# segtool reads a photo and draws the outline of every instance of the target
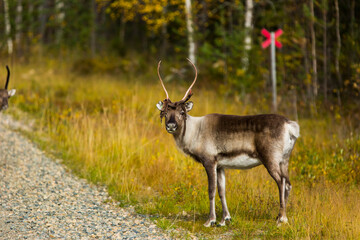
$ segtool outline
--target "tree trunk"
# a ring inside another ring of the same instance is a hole
[[[120,20],[119,38],[120,44],[121,42],[121,47],[123,48],[125,44],[125,32],[126,28],[125,30],[126,25],[124,15],[124,13],[122,13]]]
[[[91,48],[91,56],[94,57],[96,52],[96,2],[95,0],[91,0],[91,9],[92,19],[91,34],[91,38],[90,42]]]
[[[166,22],[162,24],[161,28],[162,42],[160,51],[160,55],[162,58],[166,56],[166,53],[168,45],[167,34],[167,26]]]
[[[28,5],[28,10],[27,15],[28,13],[28,17],[27,28],[23,30],[26,34],[26,47],[25,51],[30,53],[32,44],[32,39],[34,36],[34,2],[33,4],[32,0],[29,0],[27,1]]]
[[[42,0],[42,1],[39,5],[38,9],[39,21],[40,22],[39,27],[39,32],[42,43],[45,43],[45,33],[46,27],[47,15],[46,10],[47,12],[47,4],[48,0]]]
[[[57,44],[61,44],[62,40],[63,32],[63,24],[65,17],[64,4],[63,0],[56,0],[55,6],[56,10],[56,16],[57,20],[58,28],[56,36],[56,42]]]
[[[307,91],[307,97],[310,98],[311,98],[312,93],[311,88],[311,81],[310,81],[308,76],[310,76],[309,69],[309,57],[307,45],[307,41],[305,37],[301,45],[301,49],[304,57],[304,67],[306,79],[305,83]]]
[[[335,59],[335,66],[336,74],[339,86],[339,91],[342,86],[342,82],[339,65],[339,61],[341,49],[341,41],[340,30],[340,26],[339,11],[338,0],[335,0],[336,21],[336,33],[337,45]]]
[[[326,104],[327,102],[328,83],[327,74],[327,6],[327,0],[323,0],[323,7],[322,5],[323,11],[323,69],[324,83],[323,87],[324,100]]]
[[[17,2],[16,15],[15,25],[16,29],[15,41],[17,52],[20,53],[20,43],[22,31],[22,9],[23,11],[22,4],[22,0],[18,0]]]
[[[351,5],[350,12],[351,10],[350,17],[351,15],[350,27],[351,39],[356,39],[355,33],[354,31],[355,15],[355,0],[353,0],[351,1]],[[356,53],[355,51],[351,51],[351,63],[353,63],[355,58]],[[352,44],[352,48],[355,48],[355,40]]]
[[[125,54],[127,49],[125,45],[125,40],[126,24],[124,16],[124,15],[123,11],[121,14],[119,28],[119,52],[122,56],[123,55]]]
[[[195,47],[194,36],[193,24],[191,6],[191,0],[185,0],[186,21],[187,27],[188,37],[189,51],[189,53],[188,51],[190,62],[191,60],[194,64],[196,63],[195,54]]]
[[[246,0],[245,20],[245,31],[244,50],[243,65],[243,69],[246,71],[248,69],[249,59],[249,51],[251,50],[252,46],[252,39],[251,35],[253,27],[252,23],[253,15],[253,0]]]
[[[311,40],[312,58],[313,75],[312,79],[313,87],[313,92],[314,98],[317,96],[318,92],[318,83],[317,68],[317,64],[316,45],[316,39],[314,27],[314,17],[315,19],[314,12],[314,7],[313,0],[310,0],[310,5],[311,17],[310,22]]]
[[[11,28],[9,16],[9,9],[8,0],[4,0],[4,8],[5,26],[5,34],[7,38],[8,53],[10,56],[13,52],[13,42],[11,36]]]

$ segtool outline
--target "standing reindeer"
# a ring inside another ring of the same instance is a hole
[[[170,99],[159,72],[161,60],[158,64],[158,75],[162,86],[166,94],[166,100],[158,102],[157,107],[160,112],[160,119],[165,118],[165,126],[168,133],[172,134],[178,147],[185,153],[189,155],[204,166],[208,177],[208,191],[210,203],[210,210],[209,217],[204,226],[208,227],[216,224],[215,202],[216,186],[218,187],[218,192],[222,205],[222,219],[219,225],[224,226],[226,221],[231,220],[225,197],[225,169],[249,169],[263,164],[278,186],[280,198],[280,210],[277,219],[277,223],[287,223],[286,210],[286,205],[291,188],[288,171],[289,158],[296,141],[299,136],[299,125],[295,122],[289,120],[283,116],[274,114],[243,116],[216,114],[210,114],[200,117],[192,117],[187,113],[193,108],[193,102],[188,101],[192,95],[191,90],[196,81],[197,75],[197,70],[194,64],[188,59],[195,70],[195,79],[185,94],[182,100],[173,103]]]
[[[8,99],[14,95],[16,91],[15,89],[7,90],[10,76],[10,71],[8,66],[6,66],[7,72],[8,73],[5,86],[5,89],[0,89],[0,111],[2,110],[6,110],[8,107]]]

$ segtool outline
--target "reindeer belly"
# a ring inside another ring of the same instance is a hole
[[[243,154],[232,157],[226,157],[222,158],[218,161],[218,165],[219,167],[235,169],[249,169],[258,166],[262,164],[260,160],[256,158],[253,158],[246,154]]]

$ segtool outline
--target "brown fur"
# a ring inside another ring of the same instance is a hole
[[[244,162],[245,166],[238,166],[242,169],[252,168],[260,164],[264,165],[277,184],[279,189],[280,201],[280,209],[278,218],[278,222],[287,222],[285,210],[287,200],[291,187],[288,174],[288,160],[298,134],[294,134],[298,129],[291,129],[295,123],[280,115],[274,114],[268,114],[247,116],[243,116],[216,114],[209,114],[195,121],[187,112],[186,102],[174,102],[168,101],[172,104],[168,104],[162,111],[164,117],[166,126],[170,125],[176,130],[168,131],[173,134],[175,140],[178,146],[185,154],[189,155],[198,162],[202,163],[208,176],[209,186],[210,210],[209,220],[204,225],[209,226],[215,222],[215,204],[214,200],[217,184],[223,207],[223,218],[219,225],[224,225],[226,220],[230,219],[230,215],[227,209],[225,195],[225,187],[218,184],[225,184],[225,176],[223,170],[225,165],[234,162],[234,167],[229,168],[237,168],[237,161],[245,157],[250,159],[251,163]],[[192,132],[189,139],[188,131]],[[255,163],[257,159],[260,163]],[[288,143],[283,140],[287,139]]]
[[[189,155],[204,166],[208,177],[208,191],[210,203],[210,211],[208,220],[204,225],[208,227],[216,223],[215,204],[215,199],[216,185],[218,188],[218,193],[221,200],[223,209],[222,218],[220,225],[224,226],[226,221],[231,219],[227,206],[225,195],[225,173],[224,168],[229,168],[248,169],[263,164],[278,186],[280,199],[280,209],[278,217],[278,223],[287,222],[286,211],[286,203],[290,192],[291,186],[289,179],[288,172],[289,157],[299,135],[299,125],[295,122],[289,120],[283,116],[274,114],[247,116],[212,114],[196,118],[186,114],[192,109],[193,103],[188,101],[191,96],[191,89],[195,82],[197,77],[197,71],[195,65],[189,60],[195,70],[195,78],[182,100],[174,103],[170,101],[168,94],[161,78],[159,70],[161,61],[158,64],[158,75],[167,97],[162,103],[161,101],[156,105],[160,112],[160,119],[165,118],[165,126],[167,131],[173,135],[177,145],[185,154]]]

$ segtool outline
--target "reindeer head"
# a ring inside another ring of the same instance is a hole
[[[169,98],[168,94],[161,77],[159,72],[160,68],[161,61],[159,61],[157,70],[160,81],[163,88],[166,94],[166,99],[163,101],[159,101],[156,105],[160,113],[160,121],[165,116],[165,125],[166,129],[169,133],[173,134],[177,132],[181,129],[185,122],[187,117],[187,113],[191,110],[193,106],[193,102],[188,101],[192,95],[191,89],[196,82],[197,74],[197,70],[194,64],[188,59],[189,62],[191,63],[195,70],[195,77],[193,82],[185,94],[182,100],[176,102],[172,102]]]
[[[6,82],[5,87],[5,89],[0,89],[0,111],[2,110],[6,110],[8,107],[8,99],[15,94],[16,90],[15,89],[7,90],[10,76],[10,71],[7,65],[6,68],[8,73]]]

